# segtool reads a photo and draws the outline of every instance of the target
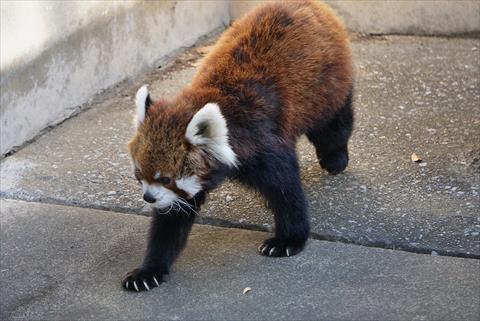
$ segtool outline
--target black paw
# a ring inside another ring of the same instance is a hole
[[[129,291],[134,291],[138,292],[143,291],[147,291],[151,289],[159,286],[163,281],[163,276],[166,274],[156,270],[152,270],[148,269],[139,268],[131,271],[127,273],[122,282],[124,288]]]
[[[327,155],[320,160],[320,164],[323,169],[327,170],[330,174],[334,175],[340,173],[347,167],[349,158],[348,157],[348,152],[347,150],[343,150],[341,151],[335,152]]]
[[[259,254],[266,256],[273,257],[277,257],[292,256],[297,254],[302,251],[305,245],[305,242],[294,242],[283,239],[275,238],[271,238],[264,241],[258,248]]]

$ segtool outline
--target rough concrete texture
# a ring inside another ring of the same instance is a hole
[[[341,0],[323,0],[329,4],[344,21],[348,28],[353,31],[368,34],[397,34],[420,35],[448,35],[480,32],[480,2],[476,0],[464,0],[406,1],[396,0],[392,1],[376,0]],[[240,17],[257,6],[268,1],[262,0],[251,0],[247,1],[232,1],[229,9],[232,20]]]
[[[99,1],[37,1],[24,2],[4,1],[1,7],[1,82],[2,92],[0,100],[0,156],[12,152],[50,126],[55,125],[79,111],[86,106],[93,95],[128,77],[142,72],[156,64],[163,63],[181,47],[190,45],[199,37],[237,18],[264,1],[128,1],[111,3]],[[480,32],[480,2],[475,0],[447,1],[327,1],[345,21],[350,30],[368,34],[413,34],[448,35]]]
[[[479,70],[480,44],[478,39],[448,39],[391,36],[378,38],[358,38],[353,44],[357,76],[355,101],[356,127],[351,142],[351,163],[344,174],[332,177],[322,171],[315,158],[313,149],[303,137],[298,146],[303,182],[309,200],[313,237],[319,239],[331,239],[373,246],[404,249],[418,252],[462,256],[480,257],[480,216],[479,212],[480,154],[480,111]],[[3,160],[1,167],[1,194],[5,197],[42,201],[129,212],[146,213],[149,209],[141,199],[141,190],[134,180],[126,144],[132,134],[133,100],[136,89],[143,83],[149,84],[153,97],[172,96],[192,78],[196,55],[189,53],[168,71],[155,71],[91,109],[64,123],[14,155]],[[235,184],[228,183],[211,195],[199,219],[206,223],[271,230],[272,217],[257,196]],[[418,164],[411,161],[412,152],[418,154],[424,161]]]
[[[106,4],[77,1],[41,3],[43,10],[35,11],[35,2],[2,6],[2,52],[16,49],[18,44],[29,43],[27,37],[33,35],[29,28],[19,28],[17,24],[3,17],[15,17],[24,25],[26,20],[42,35],[47,34],[50,38],[33,37],[43,42],[32,41],[30,50],[23,54],[17,53],[12,63],[2,67],[0,108],[0,155],[4,154],[35,136],[46,127],[59,123],[81,109],[97,93],[116,84],[128,77],[132,77],[164,62],[180,48],[191,45],[200,37],[218,28],[222,28],[229,22],[227,2],[198,1],[140,1],[121,4]],[[13,36],[3,37],[4,31]],[[35,50],[35,46],[40,46],[40,50]]]
[[[150,292],[128,293],[121,289],[120,280],[124,273],[138,264],[142,258],[148,221],[145,217],[86,209],[3,200],[0,219],[2,244],[0,290],[1,320],[70,320],[85,319],[108,320],[163,320],[170,319],[197,320],[403,320],[477,320],[480,312],[480,281],[477,277],[480,266],[479,260],[431,256],[312,240],[304,252],[295,257],[279,259],[266,258],[256,254],[256,245],[268,235],[258,232],[202,226],[195,226],[186,249],[175,266],[168,281]],[[250,293],[242,294],[245,287],[251,287]]]
[[[465,0],[405,1],[397,0],[393,1],[373,0],[346,0],[340,1],[334,0],[326,1],[343,18],[349,29],[357,32],[369,34],[397,34],[420,35],[450,35],[480,32],[480,2],[475,0]]]

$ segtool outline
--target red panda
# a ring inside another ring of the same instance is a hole
[[[295,144],[297,138],[305,133],[315,147],[321,167],[333,174],[343,171],[348,163],[348,142],[353,126],[352,96],[353,82],[350,46],[346,29],[330,8],[316,1],[269,3],[258,8],[234,23],[221,37],[203,62],[191,83],[175,99],[152,101],[145,85],[136,94],[137,118],[137,130],[128,147],[135,167],[135,176],[142,184],[145,201],[152,204],[154,211],[146,256],[142,265],[127,274],[123,281],[124,289],[136,291],[148,290],[159,285],[185,244],[195,216],[207,193],[227,178],[234,179],[257,191],[265,197],[274,215],[275,227],[274,237],[264,241],[257,249],[261,255],[274,257],[295,255],[303,249],[310,233],[305,198],[300,180]]]

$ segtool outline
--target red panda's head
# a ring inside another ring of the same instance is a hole
[[[201,191],[211,170],[218,165],[236,166],[237,160],[228,140],[228,131],[226,121],[216,103],[209,103],[200,108],[195,114],[192,108],[183,108],[165,103],[154,104],[148,93],[147,87],[143,86],[138,91],[136,97],[137,114],[136,118],[137,130],[128,147],[133,161],[136,178],[141,182],[145,201],[158,208],[168,208],[177,202],[191,198]]]

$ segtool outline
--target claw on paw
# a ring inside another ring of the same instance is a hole
[[[156,269],[147,269],[139,268],[127,273],[123,281],[124,287],[126,290],[139,292],[144,291],[148,291],[160,285],[163,280],[163,276],[167,273],[160,271]]]
[[[157,287],[161,285],[159,283],[155,276],[154,275],[153,278],[153,279]]]
[[[133,281],[134,287],[137,292],[139,292],[139,289],[136,283],[136,281]]]
[[[144,280],[143,283],[147,291],[151,290],[150,289],[148,285]]]
[[[294,242],[287,239],[276,238],[272,238],[264,241],[258,248],[259,254],[270,257],[289,257],[297,254],[303,250],[305,242]]]

